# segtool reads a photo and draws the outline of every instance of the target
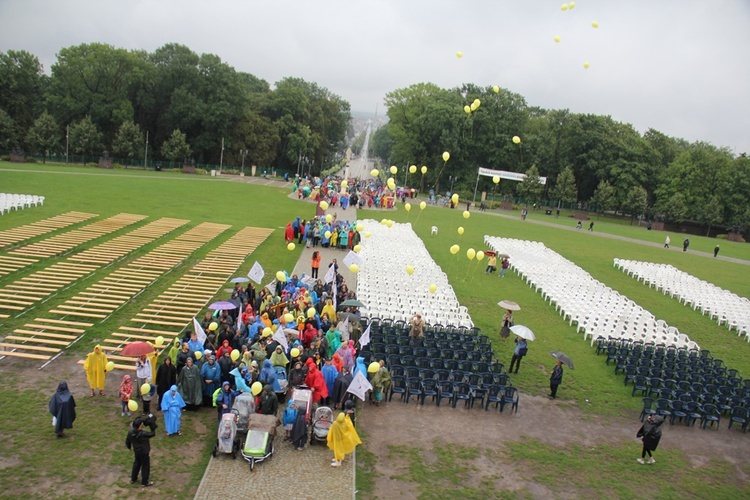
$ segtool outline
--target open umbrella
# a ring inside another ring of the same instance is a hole
[[[521,308],[516,302],[508,300],[503,300],[499,302],[498,301],[498,306],[502,307],[501,308],[513,311],[519,311],[522,309]]]
[[[572,369],[574,369],[574,366],[572,361],[567,355],[560,351],[550,351],[550,354],[558,360]]]
[[[148,343],[143,341],[137,341],[127,344],[120,352],[120,356],[133,357],[138,357],[150,354],[154,352],[154,348]]]
[[[237,277],[230,280],[231,283],[243,283],[248,282],[251,280],[249,278],[245,277]]]
[[[339,304],[341,306],[361,307],[365,307],[365,304],[358,300],[354,299],[349,299]]]
[[[515,325],[510,327],[510,331],[519,337],[523,338],[530,341],[535,341],[535,336],[532,330],[527,327],[523,325]]]
[[[511,257],[507,254],[503,253],[499,253],[498,252],[497,257],[502,259],[503,258],[509,258]]]
[[[209,309],[216,310],[228,310],[237,309],[238,306],[228,301],[217,301],[208,306]]]

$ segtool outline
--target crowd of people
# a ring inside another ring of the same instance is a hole
[[[345,179],[329,177],[323,178],[316,177],[312,178],[302,178],[296,177],[293,182],[292,187],[293,192],[296,192],[299,199],[309,199],[316,202],[325,201],[332,206],[338,205],[345,211],[349,206],[370,209],[377,208],[392,209],[398,200],[405,202],[407,198],[412,199],[418,197],[418,189],[404,186],[394,186],[390,187],[379,178],[361,179]]]

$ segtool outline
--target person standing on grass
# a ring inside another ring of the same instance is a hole
[[[686,238],[683,242],[683,252],[686,252],[689,246],[690,242],[689,238]]]
[[[670,248],[669,245],[671,241],[671,240],[669,236],[666,236],[664,247],[665,248]]]
[[[549,399],[556,399],[557,390],[562,381],[563,375],[562,361],[558,361],[556,365],[551,372],[550,383],[550,391]]]
[[[497,263],[497,257],[494,255],[490,255],[488,258],[488,262],[487,266],[485,270],[485,274],[489,274],[493,273],[496,269]]]
[[[68,388],[67,382],[63,381],[59,383],[56,393],[52,397],[48,405],[49,411],[53,417],[52,422],[55,429],[55,433],[59,439],[64,437],[64,429],[72,429],[76,416],[75,410],[76,404],[74,399]]]
[[[104,392],[106,373],[106,366],[108,361],[107,357],[102,351],[100,346],[96,345],[91,353],[88,354],[84,363],[84,367],[91,390],[90,396],[94,398],[95,392],[98,388],[99,395],[104,396]]]
[[[181,420],[182,410],[186,405],[179,393],[176,385],[172,385],[169,391],[164,394],[160,404],[160,407],[164,415],[166,432],[168,436],[175,435],[173,434],[181,435]]]
[[[517,374],[520,367],[521,360],[527,353],[527,343],[526,339],[515,337],[516,346],[511,360],[510,367],[508,373],[512,373],[514,364],[516,368],[515,373]]]
[[[714,258],[716,258],[720,250],[720,246],[717,244],[714,249]]]
[[[500,339],[504,341],[509,337],[510,331],[510,327],[514,325],[512,311],[508,309],[504,315],[502,319],[500,334]]]
[[[503,278],[506,276],[509,266],[509,261],[507,257],[503,257],[501,264],[501,269],[498,275],[499,277]]]
[[[664,421],[664,417],[656,415],[648,415],[646,422],[640,428],[636,436],[642,438],[643,446],[642,453],[642,457],[636,460],[641,464],[654,464],[655,460],[651,453],[657,449],[662,433],[661,426]],[[649,460],[645,459],[647,453],[649,456]]]
[[[136,483],[140,472],[142,480],[142,487],[151,487],[154,483],[148,479],[150,475],[150,439],[155,436],[155,432],[157,425],[154,416],[150,414],[148,417],[139,417],[134,420],[131,430],[128,433],[126,439],[126,447],[133,450],[134,454],[134,460],[131,472],[131,485]],[[145,430],[143,426],[148,426],[150,431]]]

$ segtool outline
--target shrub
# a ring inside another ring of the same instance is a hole
[[[30,157],[26,157],[25,159],[25,163],[32,164],[36,164],[38,163],[36,159],[37,158]]]
[[[726,240],[728,237],[728,235],[726,234],[718,234],[714,237],[717,239]]]
[[[200,175],[208,175],[208,171],[205,169],[200,168],[196,168],[195,170],[195,174]],[[180,171],[180,169],[176,169],[174,170]]]

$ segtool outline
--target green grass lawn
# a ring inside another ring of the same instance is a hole
[[[101,462],[125,475],[131,459],[122,445],[125,428],[114,408],[98,403],[90,413],[79,405],[78,441],[65,445],[39,437],[28,429],[50,427],[45,406],[56,384],[56,366],[72,365],[97,342],[130,318],[207,253],[244,226],[267,227],[276,230],[246,261],[236,275],[244,275],[257,259],[268,274],[294,265],[302,248],[289,252],[283,246],[282,227],[296,216],[311,218],[316,207],[287,198],[288,189],[259,186],[208,177],[156,172],[0,163],[0,184],[3,192],[45,195],[45,205],[0,216],[0,231],[73,210],[99,214],[101,218],[124,212],[147,215],[146,223],[160,217],[176,217],[191,220],[189,225],[126,258],[130,260],[193,226],[206,221],[230,224],[233,228],[195,253],[181,265],[92,330],[62,358],[42,372],[44,391],[13,390],[14,378],[9,378],[0,394],[0,413],[9,424],[0,427],[0,436],[10,443],[0,454],[0,459],[9,460],[18,452],[22,463],[11,461],[0,467],[0,484],[7,484],[32,472],[49,483],[74,481],[82,463]],[[462,219],[461,211],[430,207],[420,213],[417,204],[408,214],[401,205],[396,212],[360,211],[360,217],[411,222],[437,263],[447,272],[461,304],[466,305],[476,325],[489,335],[499,359],[509,364],[513,342],[501,342],[498,335],[502,312],[495,303],[504,298],[518,301],[524,309],[516,314],[516,323],[527,325],[538,334],[518,375],[512,378],[523,394],[545,395],[553,359],[547,352],[553,349],[565,351],[576,363],[576,371],[567,370],[559,395],[568,405],[580,407],[590,417],[614,415],[632,417],[640,407],[640,398],[630,398],[630,391],[581,336],[513,272],[504,279],[482,274],[486,262],[467,261],[466,248],[484,249],[484,234],[541,241],[594,276],[674,326],[746,376],[750,376],[749,344],[709,319],[629,277],[611,266],[614,257],[669,263],[689,273],[744,296],[749,296],[748,266],[601,237],[584,231],[573,231],[472,212],[471,219]],[[189,441],[196,458],[182,457],[179,441],[163,444],[176,460],[173,465],[166,457],[160,463],[160,477],[184,473],[179,482],[188,492],[197,487],[215,432],[215,413],[206,410],[188,418],[191,431],[182,441]],[[47,311],[118,267],[118,263],[40,305],[20,318],[3,320],[4,333]],[[606,232],[661,243],[664,235],[625,225],[597,221],[596,232]],[[750,259],[750,246],[722,242],[722,254]],[[34,266],[0,280],[1,286],[52,263],[57,259],[46,259]],[[694,237],[690,249],[710,251],[717,240]],[[671,496],[669,476],[653,477],[661,496]],[[593,467],[601,457],[587,453],[581,461],[581,467]],[[541,456],[552,457],[559,451],[537,447]],[[452,256],[448,250],[454,242],[462,246],[458,256]],[[0,364],[4,377],[17,375]],[[547,466],[543,460],[535,460],[544,475]],[[440,228],[437,237],[429,234],[433,224]],[[456,230],[461,225],[467,231],[460,237]],[[101,243],[98,239],[75,251]],[[722,467],[712,477],[720,481]],[[127,233],[137,225],[114,234]]]

